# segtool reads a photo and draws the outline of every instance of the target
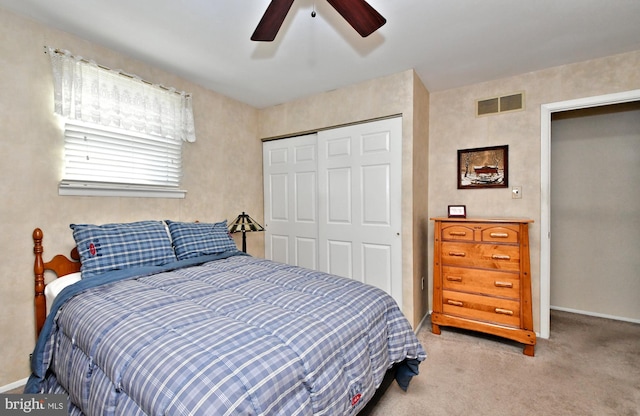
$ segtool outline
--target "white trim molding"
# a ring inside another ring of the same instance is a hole
[[[24,378],[24,379],[16,381],[7,385],[3,386],[0,387],[0,393],[3,393],[25,386],[28,380],[28,378]]]
[[[636,324],[640,324],[640,320],[606,314],[596,313],[597,312],[586,311],[569,308],[551,306],[550,309],[560,311],[572,313],[589,316],[601,318],[632,323]]]
[[[58,192],[60,196],[97,196],[120,197],[138,197],[165,198],[184,199],[188,191],[179,189],[172,189],[164,187],[156,187],[128,184],[117,184],[81,181],[76,181],[62,180],[59,184]]]

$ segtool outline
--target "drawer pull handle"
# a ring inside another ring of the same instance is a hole
[[[513,283],[509,282],[505,282],[495,281],[494,284],[497,287],[507,288],[511,288],[513,287]]]
[[[508,255],[503,255],[493,254],[492,257],[492,259],[499,260],[510,260],[510,256]]]
[[[454,306],[463,306],[463,302],[458,301],[449,299],[448,301],[447,299],[447,303]]]
[[[466,255],[466,253],[464,252],[449,252],[449,256],[461,257],[465,257]]]
[[[459,232],[453,231],[448,233],[450,234],[448,235],[453,236],[466,236],[466,232],[462,231],[457,231]]]
[[[513,311],[506,309],[499,308],[495,308],[495,312],[498,314],[502,314],[506,315],[513,316]]]
[[[508,234],[506,233],[501,233],[494,232],[490,233],[490,236],[494,238],[508,238]]]
[[[462,281],[462,277],[458,276],[448,276],[445,278],[449,281],[461,282]]]

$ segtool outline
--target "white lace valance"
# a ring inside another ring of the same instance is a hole
[[[150,84],[134,76],[99,66],[95,62],[73,55],[69,52],[47,48],[53,68],[55,113],[70,119],[191,142],[195,142],[195,133],[191,95],[184,92],[178,92],[174,89]]]

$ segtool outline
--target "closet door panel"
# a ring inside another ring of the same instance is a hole
[[[287,235],[272,235],[267,236],[267,238],[269,243],[271,255],[269,258],[275,261],[288,264],[289,262],[289,243],[288,241],[289,239]]]
[[[317,269],[318,236],[317,141],[316,134],[287,139],[272,141],[263,143],[264,206],[265,230],[265,257],[288,264]]]
[[[327,266],[325,270],[330,273],[349,278],[354,278],[353,273],[354,268],[353,265],[353,245],[350,241],[328,240],[326,245],[327,249]]]
[[[377,287],[391,294],[392,258],[392,247],[388,245],[365,244],[362,244],[362,256],[363,282]]]
[[[281,174],[273,174],[269,177],[271,192],[274,197],[270,199],[270,210],[271,214],[269,220],[288,221],[289,217],[288,208],[288,178],[286,173]]]
[[[317,239],[311,238],[297,237],[295,245],[296,259],[295,264],[299,266],[311,269],[316,270],[318,269],[317,260],[317,254],[318,250],[317,243]]]
[[[373,226],[377,225],[387,227],[391,227],[391,216],[390,183],[390,168],[389,164],[380,165],[366,166],[362,168],[362,203],[361,207],[363,224]]]
[[[316,182],[317,184],[316,172],[300,172],[295,174],[295,211],[296,221],[300,223],[308,223],[317,225],[317,193]]]
[[[395,118],[322,131],[318,133],[319,210],[319,240],[328,244],[320,244],[319,261],[320,269],[374,285],[391,294],[398,303],[402,304],[401,211],[402,118]]]
[[[351,224],[352,220],[351,199],[352,195],[351,188],[351,169],[347,167],[333,169],[328,169],[326,175],[326,206],[327,217],[326,221],[333,224]]]

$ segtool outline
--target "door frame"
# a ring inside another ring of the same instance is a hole
[[[587,108],[636,101],[640,100],[640,89],[629,91],[551,103],[541,105],[541,139],[540,143],[541,157],[541,190],[540,213],[541,217],[540,236],[540,329],[539,337],[547,339],[550,335],[550,284],[551,274],[550,254],[551,232],[551,211],[550,207],[551,195],[551,114],[556,112]]]

